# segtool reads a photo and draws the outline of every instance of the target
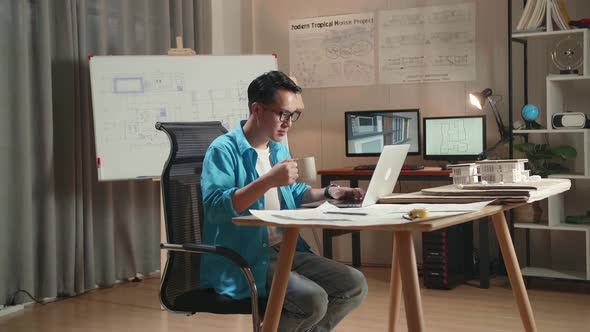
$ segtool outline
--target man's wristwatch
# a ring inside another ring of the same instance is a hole
[[[334,187],[339,187],[339,185],[335,184],[330,184],[324,188],[324,196],[329,199],[333,199],[335,198],[331,196],[329,192],[329,188]]]

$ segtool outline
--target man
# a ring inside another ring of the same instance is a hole
[[[364,193],[361,189],[332,186],[322,189],[312,189],[307,184],[296,182],[298,175],[297,165],[291,158],[285,146],[280,143],[302,112],[296,107],[301,88],[282,72],[272,71],[259,76],[248,86],[248,93],[250,114],[247,121],[242,121],[236,129],[216,139],[206,152],[201,180],[205,215],[204,238],[206,243],[232,248],[241,254],[250,264],[260,296],[266,297],[269,290],[282,238],[282,229],[274,227],[239,227],[231,222],[232,217],[249,214],[249,209],[295,209],[303,203],[315,201],[329,197],[362,199]],[[279,326],[279,331],[329,331],[353,309],[360,305],[367,292],[366,280],[359,271],[342,264],[311,253],[307,244],[299,237]],[[207,255],[203,257],[202,276],[203,287],[212,287],[219,293],[238,299],[246,298],[250,295],[247,283],[237,266],[224,258]]]

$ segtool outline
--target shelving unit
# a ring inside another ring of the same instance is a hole
[[[560,279],[583,280],[587,280],[587,276],[582,272],[577,271],[561,270],[548,269],[544,268],[532,267],[525,267],[521,269],[521,272],[524,276],[535,277],[553,278]]]
[[[532,229],[551,230],[576,231],[586,231],[590,230],[590,225],[581,225],[571,224],[559,223],[556,225],[551,226],[547,224],[531,223],[516,223],[514,227],[520,228],[527,229],[525,228]]]
[[[511,34],[513,39],[551,39],[557,37],[565,36],[575,34],[587,34],[589,29],[573,29],[571,30],[557,30],[546,32],[547,31],[535,32],[515,32]]]
[[[568,36],[575,38],[583,44],[583,62],[580,75],[546,75],[546,92],[545,129],[531,130],[513,130],[511,134],[527,134],[532,140],[546,137],[550,144],[567,144],[575,147],[578,153],[578,158],[565,165],[571,170],[571,174],[557,174],[550,177],[572,179],[572,181],[582,181],[590,179],[590,129],[552,129],[552,114],[568,111],[590,113],[590,29],[584,29],[523,33],[512,33],[512,1],[508,0],[509,34],[511,38],[509,44],[509,121],[511,129],[513,121],[513,55],[512,43],[516,42],[522,44],[524,48],[524,101],[528,104],[528,44],[546,40],[553,40],[557,41]],[[566,203],[565,193],[557,196],[549,198],[547,204],[547,221],[536,223],[520,223],[515,219],[514,227],[526,231],[527,247],[526,261],[521,271],[524,276],[579,280],[590,280],[590,225],[565,224],[565,215],[572,210]],[[585,269],[573,271],[556,269],[551,269],[529,266],[529,234],[530,230],[551,232],[556,231],[582,233],[585,239]],[[510,146],[510,157],[512,157],[513,140]],[[574,182],[571,190],[576,190]]]

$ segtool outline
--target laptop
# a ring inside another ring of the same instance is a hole
[[[368,188],[362,201],[354,200],[328,200],[329,203],[342,208],[365,207],[375,204],[379,199],[392,193],[410,147],[409,143],[399,145],[386,145],[382,151],[369,184]],[[300,205],[308,208],[317,207],[324,203],[324,201],[318,201]]]

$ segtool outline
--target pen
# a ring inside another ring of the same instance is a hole
[[[323,213],[328,214],[332,214],[349,215],[355,215],[364,216],[368,215],[367,213],[359,212],[349,212],[331,211],[326,211]]]

